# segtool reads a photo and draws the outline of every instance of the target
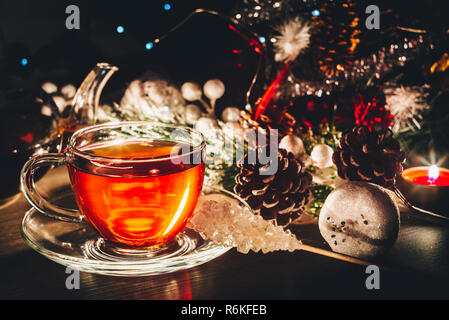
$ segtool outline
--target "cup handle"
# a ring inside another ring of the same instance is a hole
[[[27,199],[32,205],[34,208],[45,215],[58,220],[69,222],[82,222],[82,215],[79,210],[62,208],[56,205],[52,204],[41,196],[37,191],[35,187],[34,172],[40,167],[46,165],[62,165],[66,163],[66,158],[64,154],[56,153],[47,153],[49,154],[38,155],[29,159],[22,169],[20,177],[22,191]]]

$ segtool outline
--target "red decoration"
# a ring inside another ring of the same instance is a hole
[[[365,104],[362,94],[358,94],[354,100],[354,107],[355,125],[363,125],[371,127],[375,124],[381,124],[385,127],[390,127],[394,117],[395,116],[391,115],[384,105],[379,105],[375,97],[370,101]]]
[[[248,36],[241,32],[231,24],[228,25],[229,28],[240,36],[247,41],[248,41],[249,45],[254,48],[255,52],[261,54],[262,52],[262,44],[258,41],[255,39]]]
[[[274,81],[273,81],[265,92],[261,99],[258,101],[255,113],[253,118],[256,122],[260,115],[264,113],[269,103],[271,102],[274,95],[280,86],[281,83],[286,73],[290,66],[290,64],[286,63],[279,73]]]
[[[352,97],[350,101],[340,99],[337,106],[335,117],[336,122],[346,128],[352,127],[355,125],[360,125],[367,126],[370,128],[374,125],[379,124],[386,128],[390,128],[394,117],[385,106],[385,97],[380,95],[363,95],[359,93]]]
[[[31,133],[29,133],[25,135],[21,137],[20,136],[20,140],[21,140],[29,144],[31,144],[32,143],[34,139],[34,135]]]

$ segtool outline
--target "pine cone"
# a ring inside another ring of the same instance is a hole
[[[292,153],[288,152],[284,149],[279,149],[278,154],[278,168],[275,174],[271,175],[261,175],[261,172],[268,168],[269,164],[263,165],[259,163],[252,164],[248,163],[248,155],[238,162],[238,167],[242,168],[235,178],[236,183],[234,190],[238,195],[247,201],[251,208],[259,214],[266,220],[275,220],[277,225],[286,226],[301,215],[304,211],[305,206],[308,202],[311,194],[309,188],[312,181],[312,176],[306,171],[302,162],[296,159]]]
[[[333,155],[333,161],[336,165],[338,169],[338,173],[341,178],[353,181],[364,181],[374,183],[387,188],[392,188],[395,184],[396,177],[402,173],[402,163],[405,159],[405,154],[401,151],[399,143],[393,137],[392,131],[379,125],[374,125],[371,129],[366,126],[356,126],[349,131],[345,132],[340,141],[340,145]]]

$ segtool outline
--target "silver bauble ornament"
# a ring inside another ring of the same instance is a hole
[[[239,109],[235,107],[228,107],[223,110],[221,118],[222,118],[223,122],[227,123],[230,122],[238,122],[240,118],[240,109]]]
[[[311,159],[314,165],[320,168],[332,167],[333,163],[332,158],[333,152],[333,150],[329,145],[320,144],[313,147],[311,154]]]
[[[196,83],[192,82],[185,82],[181,87],[181,93],[183,98],[188,101],[197,101],[201,99],[202,95],[201,87]]]
[[[200,131],[203,135],[208,136],[215,135],[215,132],[220,129],[219,128],[217,124],[216,120],[209,117],[201,117],[195,124],[194,126],[196,130]]]
[[[217,79],[213,79],[209,80],[204,84],[203,89],[204,95],[212,101],[214,101],[221,98],[224,94],[225,90],[225,86],[223,82],[221,80]]]
[[[279,147],[280,148],[287,150],[289,152],[293,153],[293,155],[297,158],[299,158],[305,151],[303,142],[298,136],[292,135],[286,135],[280,140]]]
[[[63,86],[60,91],[65,98],[67,99],[71,99],[74,97],[77,90],[77,88],[72,84],[68,84],[64,86]]]
[[[371,183],[352,181],[341,184],[329,194],[320,212],[319,221],[319,229],[321,234],[333,251],[360,258],[372,258],[385,253],[396,241],[400,225],[399,208],[387,189]]]
[[[64,97],[60,96],[52,96],[53,100],[57,106],[61,114],[63,112],[68,103]]]
[[[187,124],[191,124],[189,125],[195,124],[195,123],[201,116],[201,108],[194,104],[188,104],[185,108],[185,117]]]
[[[147,80],[135,80],[130,83],[123,96],[120,102],[120,112],[125,120],[141,120],[150,119],[154,121],[174,122],[179,110],[186,104],[179,90],[164,79],[156,79],[152,78]]]
[[[48,94],[52,94],[57,92],[58,90],[58,89],[57,85],[51,82],[46,82],[40,87]]]
[[[243,139],[244,134],[244,130],[238,122],[227,122],[223,127],[223,131],[227,136],[232,138]]]

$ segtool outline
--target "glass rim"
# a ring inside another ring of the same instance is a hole
[[[187,126],[181,125],[175,125],[152,121],[139,120],[137,121],[123,121],[111,122],[93,125],[77,130],[71,137],[68,144],[67,152],[83,158],[91,160],[94,159],[106,159],[113,162],[141,162],[164,161],[187,156],[204,150],[206,143],[204,136],[201,132]],[[87,133],[104,129],[110,129],[119,128],[126,125],[147,126],[152,126],[170,128],[183,130],[191,134],[195,134],[199,135],[200,143],[193,145],[193,149],[188,152],[183,152],[175,156],[171,155],[166,156],[146,157],[134,158],[101,156],[95,155],[82,150],[75,146],[75,140]]]

